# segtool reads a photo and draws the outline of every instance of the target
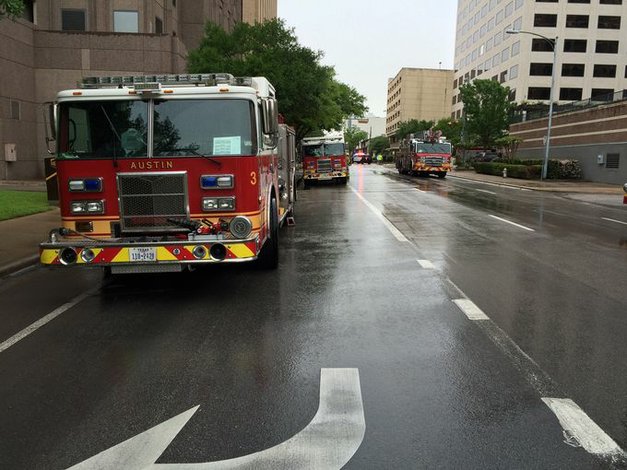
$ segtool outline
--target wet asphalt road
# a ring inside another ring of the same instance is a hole
[[[307,426],[318,409],[321,368],[358,368],[366,426],[364,441],[346,467],[351,469],[482,468],[611,468],[608,461],[566,444],[561,425],[542,397],[572,398],[622,449],[627,448],[627,290],[627,226],[606,219],[627,222],[627,212],[545,194],[455,180],[403,178],[381,168],[354,166],[349,187],[322,186],[299,192],[295,227],[282,229],[280,269],[267,273],[247,266],[221,266],[184,275],[132,276],[105,282],[97,271],[32,269],[1,281],[0,343],[82,293],[91,293],[41,328],[0,353],[0,468],[21,469],[67,468],[200,404],[199,409],[158,459],[158,464],[218,461],[257,452],[286,441]],[[470,321],[452,300],[468,297],[487,314],[491,321]],[[403,241],[376,214],[377,209],[408,241]],[[416,260],[430,261],[434,267],[424,267]]]

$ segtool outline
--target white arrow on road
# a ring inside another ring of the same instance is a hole
[[[352,368],[325,368],[321,370],[320,387],[320,399],[318,411],[310,423],[301,431],[288,440],[269,449],[233,459],[205,463],[183,464],[155,464],[156,461],[197,410],[198,406],[176,416],[93,457],[74,466],[69,470],[116,470],[120,469],[187,470],[256,469],[309,469],[313,468],[340,469],[351,459],[361,444],[365,433],[365,422],[358,369]]]

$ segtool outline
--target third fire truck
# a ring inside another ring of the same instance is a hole
[[[303,176],[304,186],[307,187],[314,182],[319,181],[335,181],[342,184],[346,184],[349,176],[348,167],[348,159],[346,153],[346,147],[343,135],[340,133],[319,137],[304,138],[301,142],[301,147],[303,170]]]
[[[401,141],[398,152],[395,159],[397,168],[400,174],[408,174],[422,176],[427,176],[433,174],[441,178],[445,177],[448,171],[452,170],[452,144],[446,141],[437,133],[430,131],[426,131],[422,139],[415,138],[412,134],[407,138]]]
[[[295,196],[295,138],[293,130],[280,122],[273,86],[263,77],[234,77],[229,74],[199,74],[195,75],[129,76],[87,78],[76,88],[60,92],[51,110],[52,129],[57,141],[56,165],[62,223],[40,247],[40,263],[50,266],[102,267],[113,273],[156,272],[178,271],[202,264],[259,260],[267,268],[277,267],[279,226],[290,219]]]

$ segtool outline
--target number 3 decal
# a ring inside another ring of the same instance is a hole
[[[251,185],[255,186],[257,183],[257,177],[256,172],[252,172],[250,173],[251,181]]]

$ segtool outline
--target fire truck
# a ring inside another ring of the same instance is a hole
[[[422,139],[418,139],[411,135],[407,138],[402,140],[399,146],[399,150],[395,158],[396,167],[400,174],[408,174],[421,176],[436,175],[440,178],[445,178],[447,173],[452,167],[451,157],[452,155],[452,145],[443,138],[439,132],[434,132],[431,130],[425,132]]]
[[[202,264],[258,261],[264,268],[275,269],[278,263],[280,225],[291,221],[295,192],[295,135],[293,129],[280,122],[274,88],[264,77],[235,77],[230,74],[198,74],[192,75],[124,76],[85,78],[76,88],[59,92],[55,103],[50,106],[50,140],[56,140],[56,163],[62,226],[50,232],[48,240],[40,244],[40,261],[43,265],[63,267],[71,266],[100,267],[113,274],[182,271]]]
[[[348,159],[346,153],[346,147],[343,134],[338,133],[319,137],[304,138],[301,142],[301,148],[303,168],[303,179],[305,188],[309,186],[314,182],[319,181],[334,181],[341,184],[346,184],[349,177],[348,166]]]

